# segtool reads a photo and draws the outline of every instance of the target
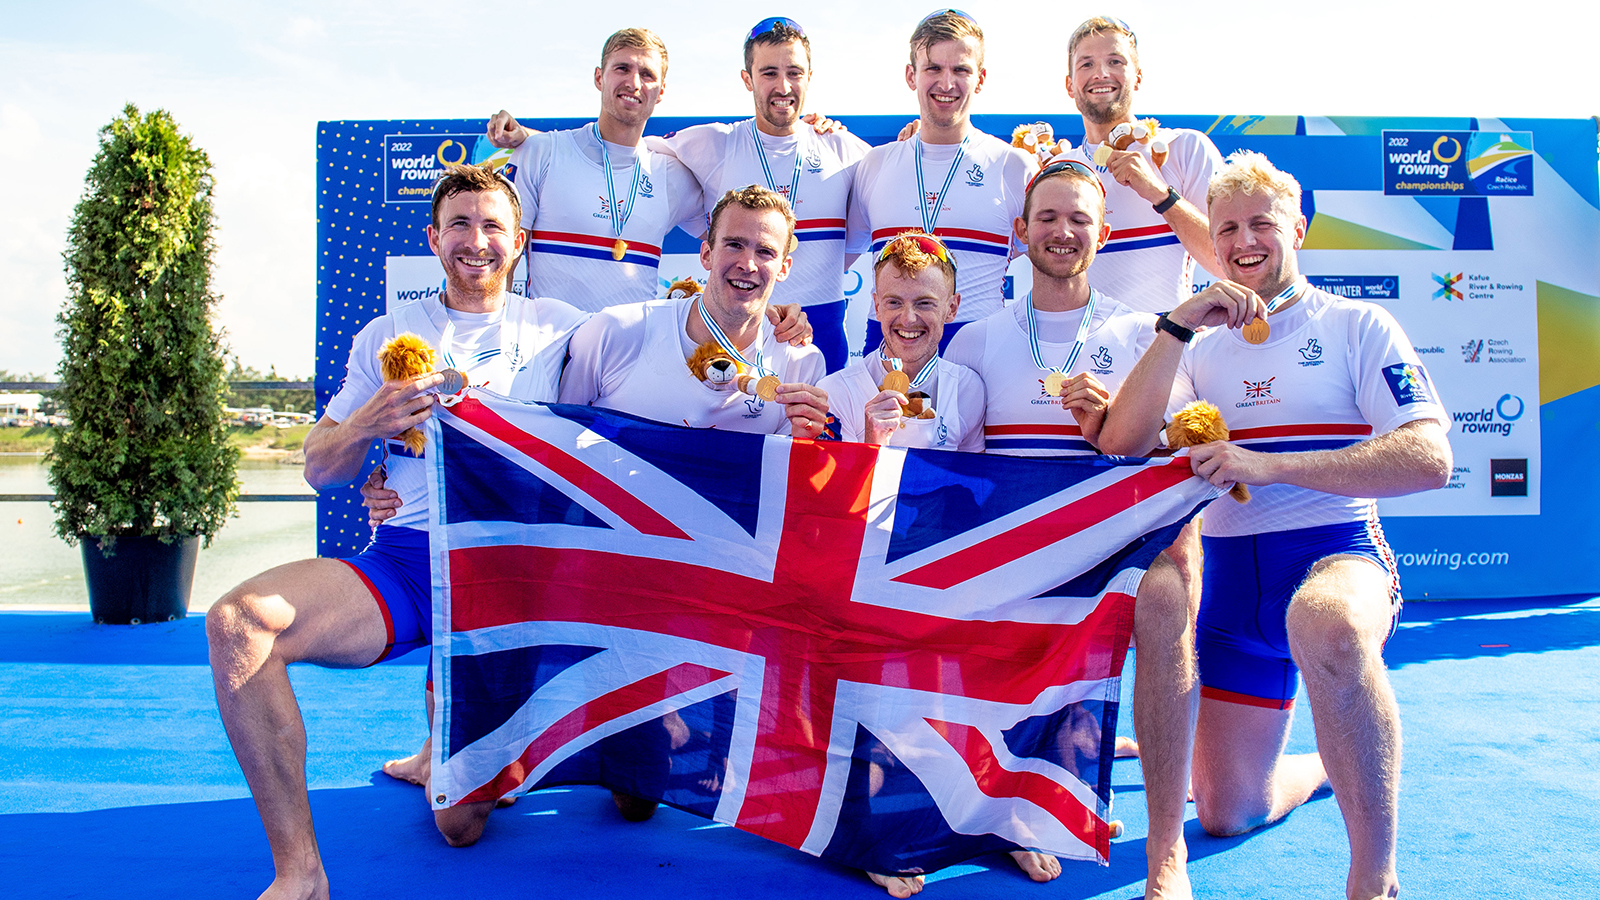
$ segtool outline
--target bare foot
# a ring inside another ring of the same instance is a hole
[[[1390,900],[1397,897],[1399,890],[1397,872],[1391,867],[1381,872],[1362,873],[1359,877],[1353,865],[1347,880],[1347,897],[1362,900]]]
[[[1047,882],[1053,880],[1061,874],[1061,865],[1058,859],[1052,855],[1037,851],[1025,850],[1010,851],[1010,855],[1029,878],[1036,882]]]
[[[868,872],[867,875],[872,882],[886,889],[890,896],[897,898],[908,898],[921,891],[924,885],[924,877],[920,875],[910,876],[902,876],[884,875]]]
[[[1134,758],[1139,756],[1139,746],[1136,740],[1122,736],[1115,737],[1114,758]]]
[[[383,764],[382,771],[387,775],[395,779],[426,787],[430,776],[431,754],[431,736],[416,754],[405,758],[392,760]]]
[[[622,792],[612,791],[612,798],[617,809],[625,820],[631,822],[642,822],[648,820],[654,815],[659,804],[654,800],[636,797]]]
[[[1145,900],[1191,900],[1192,892],[1186,869],[1187,847],[1182,839],[1160,860],[1151,860],[1147,876]]]
[[[329,887],[325,871],[319,866],[315,873],[298,878],[291,878],[279,875],[260,896],[258,900],[326,900],[329,896]]]

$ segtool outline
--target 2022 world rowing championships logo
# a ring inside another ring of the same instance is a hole
[[[1386,131],[1382,132],[1382,149],[1385,174],[1385,195],[1470,196],[1532,195],[1534,158],[1532,132],[1472,131]]]

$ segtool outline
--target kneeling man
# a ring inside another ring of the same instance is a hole
[[[312,825],[305,775],[306,735],[285,666],[298,661],[343,668],[363,667],[430,642],[432,625],[425,463],[392,440],[389,478],[406,506],[361,554],[347,560],[311,559],[280,566],[241,583],[210,608],[206,623],[219,713],[262,818],[274,861],[275,880],[263,896],[278,898],[327,897],[329,888]],[[568,337],[585,315],[559,300],[521,298],[505,290],[524,243],[517,195],[509,180],[483,167],[465,166],[448,173],[435,187],[428,243],[444,266],[446,287],[442,296],[419,301],[373,320],[355,337],[345,382],[305,441],[305,479],[316,488],[349,482],[357,476],[372,441],[387,441],[430,417],[440,374],[384,382],[376,354],[397,333],[414,332],[436,347],[445,364],[467,370],[472,383],[527,400],[553,400]],[[491,804],[483,802],[435,812],[436,824],[452,846],[476,842]]]
[[[886,243],[874,266],[873,306],[884,337],[881,345],[848,367],[826,376],[819,385],[826,393],[830,404],[829,436],[847,441],[913,448],[929,448],[981,452],[983,448],[984,385],[972,370],[938,357],[945,325],[955,319],[961,299],[955,291],[956,269],[953,255],[938,237],[911,230]]]
[[[1346,893],[1351,900],[1397,896],[1396,842],[1400,755],[1400,719],[1381,653],[1401,611],[1398,578],[1371,499],[1439,488],[1450,474],[1449,420],[1407,336],[1387,311],[1370,303],[1337,297],[1308,285],[1296,260],[1306,230],[1298,183],[1255,152],[1240,152],[1212,179],[1208,193],[1210,233],[1226,277],[1159,320],[1157,337],[1111,403],[1100,438],[1108,453],[1148,451],[1164,417],[1198,398],[1222,407],[1234,439],[1193,448],[1193,470],[1214,483],[1256,485],[1248,504],[1219,498],[1204,513],[1205,573],[1197,636],[1202,698],[1195,744],[1194,791],[1200,823],[1212,834],[1235,835],[1277,820],[1331,782],[1347,827],[1352,855]],[[1320,754],[1283,756],[1300,671],[1304,671]]]

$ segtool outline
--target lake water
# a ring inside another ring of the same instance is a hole
[[[253,502],[238,504],[238,513],[199,555],[189,611],[203,612],[228,589],[250,576],[273,566],[316,555],[315,502]],[[89,608],[79,547],[68,545],[54,534],[54,512],[46,502],[0,502],[0,593],[0,607]],[[299,466],[241,459],[238,472],[244,493],[267,494],[310,493]],[[0,494],[50,494],[44,465],[37,456],[0,456]]]

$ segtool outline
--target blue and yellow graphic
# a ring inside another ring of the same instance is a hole
[[[503,168],[510,158],[511,151],[495,148],[483,134],[391,134],[384,137],[384,202],[389,203],[430,201],[434,183],[443,176],[450,166],[489,162],[495,169]]]
[[[1532,134],[1528,132],[1430,131],[1386,131],[1382,131],[1382,151],[1385,176],[1384,193],[1390,195],[1447,196],[1533,196],[1533,165]]]

